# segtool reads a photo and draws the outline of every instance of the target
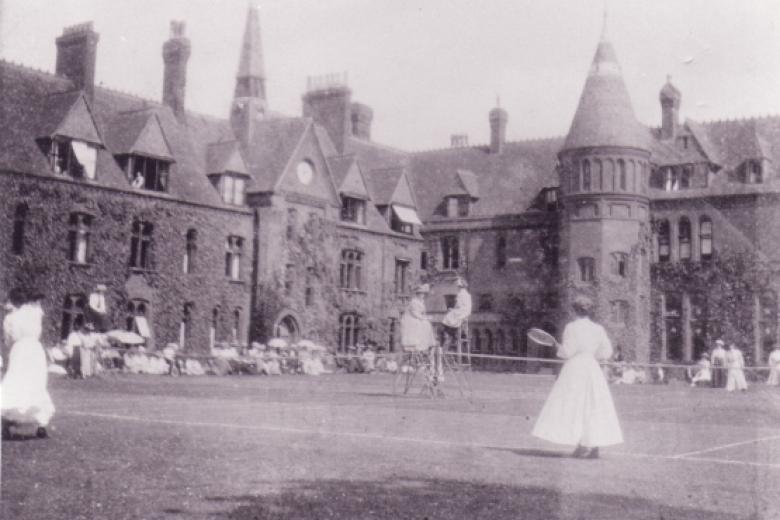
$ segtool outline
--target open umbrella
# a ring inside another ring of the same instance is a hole
[[[145,339],[138,334],[130,331],[122,330],[116,329],[118,330],[113,330],[106,333],[106,336],[120,343],[130,345],[136,345],[145,343]]]
[[[317,347],[313,341],[304,339],[298,342],[297,345],[299,348],[314,349]]]
[[[272,348],[278,348],[283,349],[287,347],[287,341],[282,338],[273,338],[268,342],[268,346]]]

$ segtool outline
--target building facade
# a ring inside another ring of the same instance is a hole
[[[599,43],[567,136],[509,143],[505,138],[510,115],[498,106],[489,111],[490,144],[470,146],[466,136],[454,136],[450,149],[405,152],[371,141],[372,109],[354,100],[344,77],[312,78],[302,98],[302,116],[279,115],[268,105],[258,9],[248,9],[231,111],[223,118],[195,114],[186,107],[187,64],[191,51],[183,22],[174,22],[163,50],[164,75],[162,101],[143,99],[94,85],[98,35],[89,23],[65,29],[58,39],[55,74],[0,61],[0,191],[0,230],[6,238],[0,256],[2,293],[19,284],[34,284],[46,292],[46,342],[61,339],[82,319],[87,296],[97,282],[106,284],[113,327],[141,331],[156,345],[177,341],[189,352],[205,352],[216,343],[310,338],[345,350],[358,342],[372,341],[391,350],[398,348],[400,316],[416,282],[434,284],[427,306],[436,319],[454,299],[454,275],[466,277],[475,302],[469,330],[473,352],[546,356],[525,338],[529,326],[560,332],[575,294],[586,293],[596,302],[596,315],[628,356],[638,360],[689,361],[719,337],[739,343],[757,363],[777,338],[780,279],[780,188],[775,157],[780,151],[780,117],[715,122],[679,121],[682,94],[668,81],[660,90],[661,125],[652,128],[637,122],[614,49],[604,36]]]

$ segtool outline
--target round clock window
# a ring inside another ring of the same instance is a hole
[[[297,167],[297,176],[300,182],[307,185],[313,180],[314,170],[310,162],[306,161],[301,161]]]

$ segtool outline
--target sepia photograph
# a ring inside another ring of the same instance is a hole
[[[0,0],[0,411],[0,518],[11,520],[343,519],[381,520],[780,520],[780,2],[762,0]]]

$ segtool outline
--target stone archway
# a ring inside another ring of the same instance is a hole
[[[298,319],[292,313],[282,313],[276,321],[273,328],[273,336],[285,339],[289,344],[297,342],[300,338],[300,327]]]

